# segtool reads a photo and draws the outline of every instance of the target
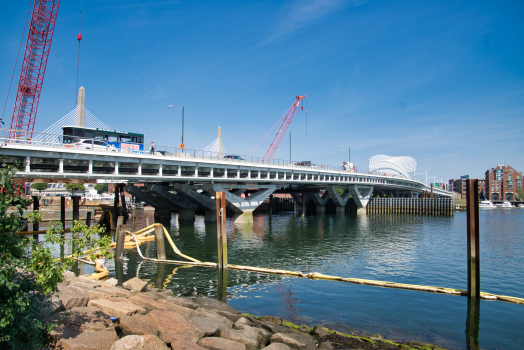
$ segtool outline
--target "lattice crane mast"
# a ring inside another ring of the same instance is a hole
[[[61,0],[34,0],[33,8],[21,71],[10,129],[9,136],[10,139],[26,136],[30,140],[32,136],[38,105],[52,39],[59,6]]]
[[[292,105],[287,111],[283,120],[272,141],[263,158],[263,162],[268,162],[272,160],[291,124],[297,111],[298,107],[303,99],[308,96],[305,95],[303,96],[296,95],[296,101]]]

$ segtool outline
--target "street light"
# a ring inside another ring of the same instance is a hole
[[[181,145],[181,149],[184,149],[184,107],[182,106],[170,105],[166,107],[170,108],[174,107],[181,108],[182,110],[182,130]]]

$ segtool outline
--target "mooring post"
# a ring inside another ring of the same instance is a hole
[[[146,217],[146,227],[149,227],[151,225],[150,220],[150,218],[148,217]]]
[[[91,223],[91,219],[92,213],[91,211],[87,211],[86,216],[86,226],[89,227],[90,227]]]
[[[114,195],[114,215],[118,217],[119,215],[118,204],[119,206],[119,191],[120,189],[119,184],[115,184]]]
[[[155,288],[163,288],[164,274],[165,267],[165,263],[157,263],[156,266],[157,268],[155,282]]]
[[[157,259],[160,259],[165,260],[166,258],[165,247],[164,236],[164,232],[163,228],[160,224],[156,224],[154,228],[155,229],[156,243],[157,255]]]
[[[273,210],[273,195],[270,195],[269,198],[269,218],[271,219],[272,214]]]
[[[123,253],[125,237],[125,225],[117,225],[116,238],[115,256],[115,260],[123,260]]]
[[[217,296],[217,300],[223,302],[227,302],[227,281],[228,269],[226,268],[219,268],[218,271],[218,279]]]
[[[118,216],[116,224],[117,226],[116,225],[117,229],[120,225],[123,225],[123,216]]]
[[[225,219],[226,215],[225,192],[216,192],[216,201],[217,223],[217,234],[218,256],[218,265],[219,269],[228,268],[227,253],[227,239]]]
[[[33,212],[39,211],[39,197],[37,196],[33,196]],[[35,221],[34,223],[33,221],[33,231],[38,231],[39,229],[39,223]],[[38,235],[33,235],[34,240],[35,239],[38,239]]]
[[[434,198],[433,193],[433,183],[431,183],[431,189],[430,198]]]
[[[60,199],[60,220],[62,224],[62,228],[65,229],[66,213],[65,209],[66,207],[65,203],[66,201],[64,196],[61,196]]]
[[[137,217],[134,215],[133,214],[131,221],[131,232],[136,232],[137,230]]]
[[[73,216],[73,221],[79,221],[80,217],[79,211],[80,197],[78,196],[72,196],[72,200]]]
[[[479,232],[479,214],[478,179],[466,179],[466,185],[467,189],[466,193],[467,197],[466,199],[467,221],[467,255],[468,261],[467,265],[468,273],[468,290],[467,292],[469,297],[480,297],[480,265]]]
[[[126,203],[124,187],[125,186],[121,185],[120,190],[120,195],[122,210],[122,214],[127,221],[128,215]]]
[[[301,215],[303,219],[305,217],[306,207],[306,197],[305,193],[302,193],[302,215]]]

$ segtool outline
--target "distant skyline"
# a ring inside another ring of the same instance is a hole
[[[503,163],[524,172],[524,3],[520,1],[483,1],[453,2],[308,0],[296,1],[206,1],[192,2],[169,0],[125,0],[83,2],[82,14],[79,85],[86,88],[86,108],[112,129],[145,133],[147,143],[154,141],[156,145],[179,146],[181,133],[181,110],[167,105],[185,106],[184,142],[188,149],[202,149],[216,139],[218,125],[222,128],[223,141],[228,153],[247,155],[296,99],[294,95],[307,95],[307,137],[306,132],[306,113],[299,110],[291,127],[293,161],[309,160],[317,164],[341,165],[348,157],[347,146],[351,147],[351,160],[359,169],[367,169],[369,158],[377,154],[414,157],[418,162],[417,173],[426,173],[438,182],[462,176],[483,177],[485,171]],[[75,108],[77,56],[81,1],[61,1],[34,130],[42,131]],[[30,0],[4,3],[0,15],[0,94],[3,110]],[[4,117],[5,128],[10,124],[21,64],[22,50],[15,73]],[[289,138],[287,134],[274,158],[289,159]],[[252,155],[263,157],[276,128]],[[416,174],[417,179],[425,181],[425,174]]]

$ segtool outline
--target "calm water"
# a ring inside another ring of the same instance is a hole
[[[253,225],[235,225],[232,219],[228,220],[228,263],[235,264],[322,273],[337,276],[466,289],[466,214],[460,212],[451,218],[376,215],[360,216],[355,215],[296,217],[291,214],[275,216],[270,221],[266,213],[255,216]],[[466,322],[468,314],[468,299],[463,297],[308,279],[237,271],[228,271],[227,292],[228,303],[239,310],[256,315],[273,315],[308,325],[322,324],[339,330],[373,334],[378,333],[386,338],[432,342],[449,349],[466,349]],[[481,210],[481,288],[483,292],[524,297],[524,209]],[[161,265],[137,259],[137,253],[129,250],[125,267],[125,278],[139,277],[159,286],[171,289],[178,295],[217,297],[217,269]],[[478,327],[478,341],[481,349],[524,349],[524,306],[497,301],[482,301],[479,306],[480,318],[472,325]],[[195,226],[178,226],[174,214],[170,231],[173,239],[182,252],[199,260],[216,262],[216,225],[205,225],[202,218],[198,217]],[[155,243],[141,245],[142,251],[149,256],[156,257]],[[168,247],[168,258],[177,259]],[[114,275],[114,270],[109,263],[110,273]]]

